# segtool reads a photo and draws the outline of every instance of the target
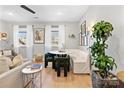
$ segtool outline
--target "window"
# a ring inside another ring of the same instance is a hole
[[[14,43],[14,48],[15,52],[16,52],[22,55],[24,59],[25,58],[30,58],[28,59],[32,58],[33,49],[32,45],[33,47],[33,36],[32,25],[14,25],[14,32],[13,30],[14,34],[13,32],[14,39],[13,37]]]
[[[45,53],[49,52],[47,51],[53,51],[51,50],[55,51],[53,50],[58,50],[62,49],[65,45],[65,25],[46,25],[45,30],[46,28],[45,33]]]
[[[54,46],[58,47],[59,41],[59,32],[57,31],[51,31],[51,36],[52,34],[51,38],[51,42],[52,46]]]

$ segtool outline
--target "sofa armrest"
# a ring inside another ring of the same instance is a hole
[[[23,87],[22,76],[21,70],[26,66],[31,64],[31,61],[27,61],[29,62],[24,62],[23,64],[12,69],[0,75],[0,87],[7,88],[20,88],[18,87],[22,88]]]

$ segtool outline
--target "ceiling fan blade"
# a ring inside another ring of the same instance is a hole
[[[26,10],[34,14],[36,13],[31,9],[24,5],[21,5],[19,6]]]

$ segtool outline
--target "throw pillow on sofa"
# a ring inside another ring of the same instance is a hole
[[[7,57],[2,55],[0,58],[0,59],[4,59],[4,61],[6,61],[9,67],[10,68],[11,68],[12,62],[10,57]]]
[[[23,63],[23,59],[21,55],[18,55],[14,57],[12,63],[13,66],[15,67],[22,64]]]
[[[3,55],[6,56],[11,56],[12,55],[12,51],[10,50],[3,50]]]

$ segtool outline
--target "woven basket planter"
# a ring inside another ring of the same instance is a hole
[[[111,73],[109,73],[111,77],[112,78],[107,77],[109,78],[104,79],[101,77],[98,70],[93,70],[92,73],[92,84],[93,88],[120,88],[120,83],[122,83],[116,76]]]

